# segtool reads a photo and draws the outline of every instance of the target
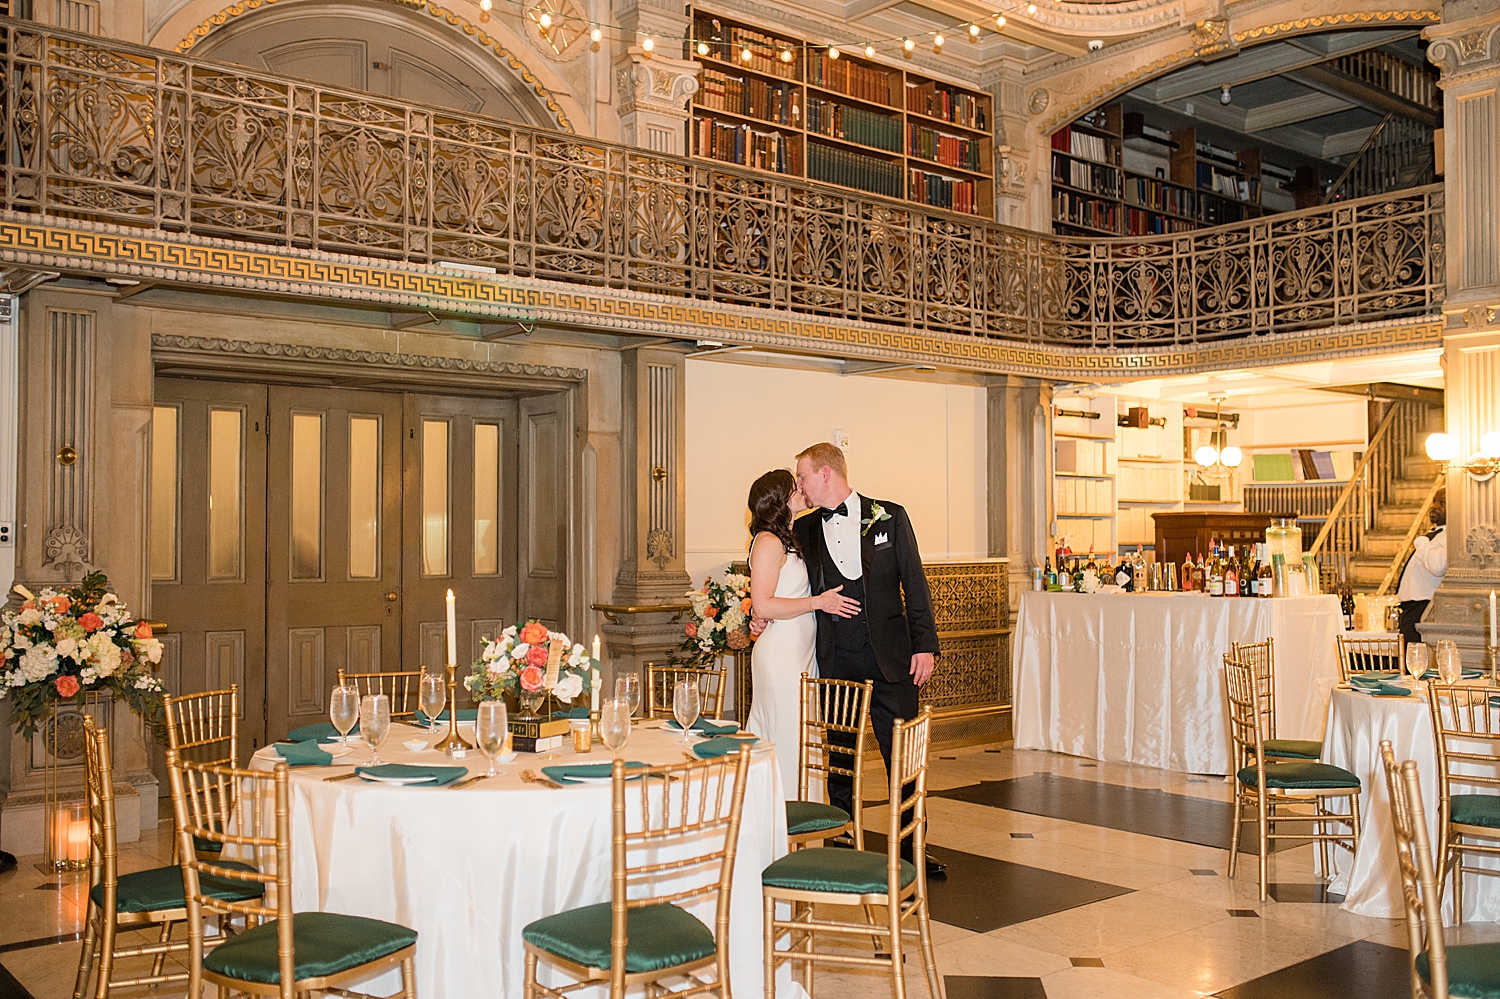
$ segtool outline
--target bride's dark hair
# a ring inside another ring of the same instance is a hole
[[[752,485],[749,492],[748,505],[751,515],[750,531],[753,538],[764,532],[772,534],[780,540],[787,551],[801,554],[792,530],[792,515],[788,505],[789,499],[796,488],[796,481],[791,472],[785,469],[776,469],[762,475]]]

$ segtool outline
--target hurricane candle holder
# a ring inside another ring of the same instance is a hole
[[[447,694],[450,716],[448,734],[443,738],[432,747],[442,752],[450,758],[463,758],[472,745],[458,733],[458,722],[456,664],[450,663],[445,666],[447,673]]]

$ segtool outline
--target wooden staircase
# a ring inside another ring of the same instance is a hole
[[[1349,558],[1350,583],[1356,592],[1374,592],[1390,569],[1393,561],[1402,550],[1414,519],[1423,513],[1423,505],[1439,467],[1423,453],[1404,457],[1400,477],[1391,483],[1388,501],[1378,505],[1372,512],[1372,523],[1365,533],[1363,549]],[[1397,580],[1392,582],[1389,592],[1394,592]]]

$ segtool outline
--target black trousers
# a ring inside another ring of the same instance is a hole
[[[1430,602],[1428,599],[1417,601],[1402,601],[1399,605],[1399,630],[1409,644],[1422,642],[1422,640],[1416,626],[1421,619]],[[1396,667],[1399,671],[1401,667],[1399,663]]]
[[[826,678],[856,681],[873,680],[871,721],[886,770],[885,787],[889,786],[891,767],[892,731],[895,718],[910,722],[919,712],[918,688],[908,675],[895,682],[887,681],[880,670],[871,647],[867,642],[862,649],[855,651],[836,649],[827,663],[819,662],[820,675]],[[831,774],[828,784],[829,802],[853,815],[852,778]],[[849,747],[854,746],[854,737],[850,734],[832,733],[833,744]],[[902,813],[903,827],[911,820],[910,809]],[[848,756],[834,758],[835,765],[847,765]],[[903,841],[903,853],[910,853],[910,843]],[[868,787],[870,774],[864,778]],[[903,795],[910,793],[908,789],[903,789]]]

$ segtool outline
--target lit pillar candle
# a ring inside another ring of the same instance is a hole
[[[458,661],[456,654],[456,640],[455,597],[452,589],[448,589],[446,595],[447,652],[447,663],[456,665]]]
[[[1493,646],[1500,644],[1497,640],[1497,602],[1496,591],[1493,589],[1489,595],[1489,644]]]
[[[591,658],[596,662],[600,661],[601,651],[601,642],[600,637],[597,633],[593,639],[591,653]]]

